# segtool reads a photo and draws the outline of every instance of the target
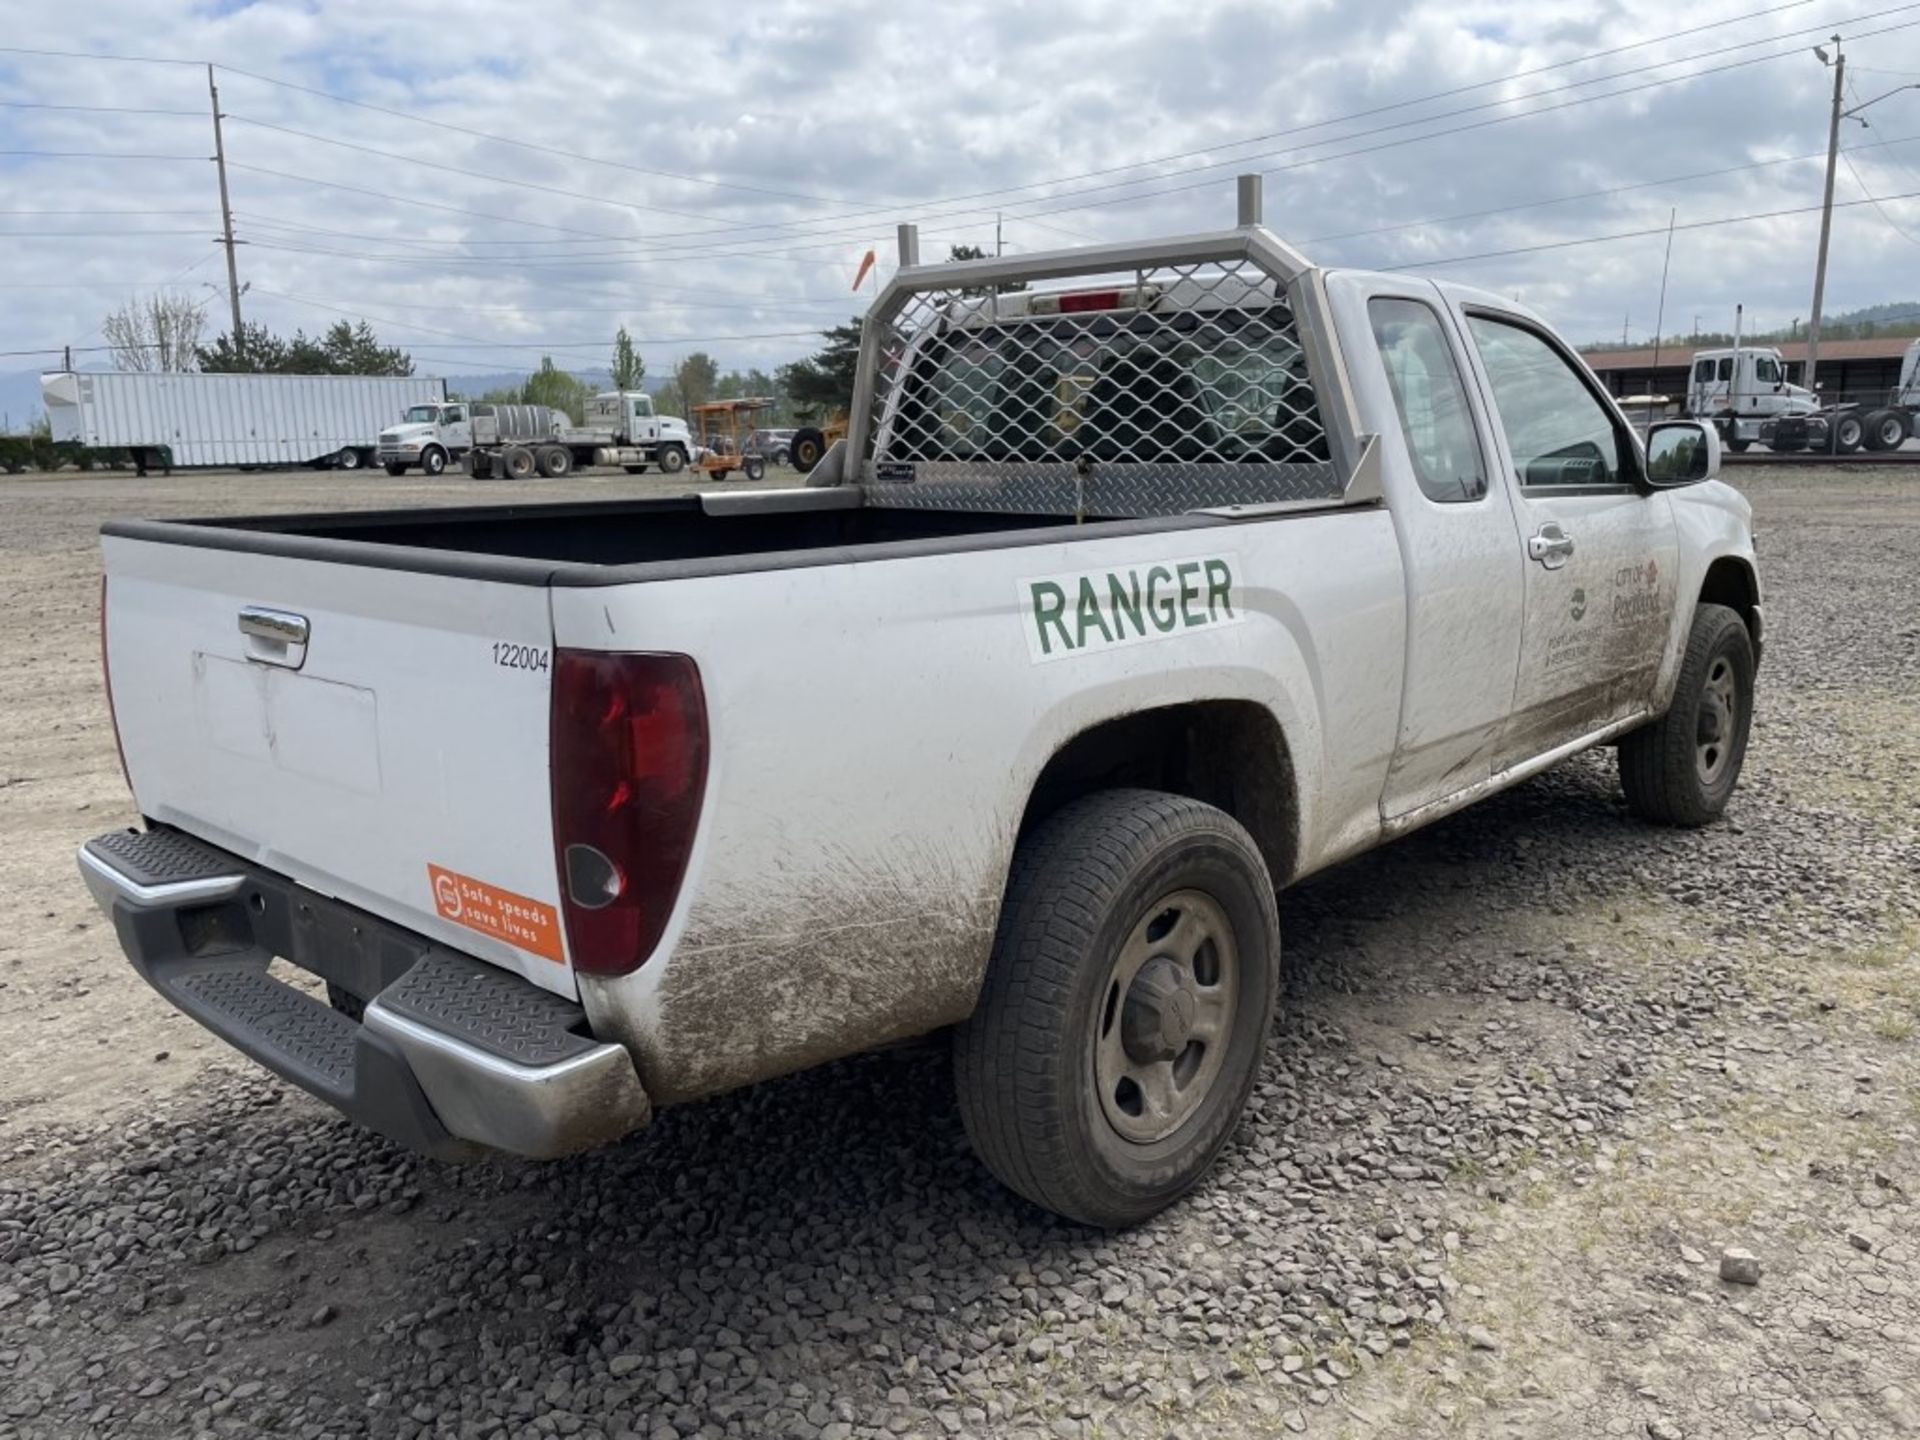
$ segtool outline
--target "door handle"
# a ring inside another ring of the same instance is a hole
[[[1558,522],[1547,522],[1527,542],[1528,556],[1550,570],[1561,568],[1574,551],[1574,540]]]
[[[252,661],[299,670],[304,664],[310,632],[309,619],[297,614],[256,606],[247,606],[238,613],[238,627],[245,638],[247,658]]]

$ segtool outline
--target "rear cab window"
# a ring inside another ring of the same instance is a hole
[[[1488,493],[1487,472],[1466,391],[1440,320],[1431,307],[1417,300],[1384,296],[1369,300],[1369,316],[1394,399],[1417,483],[1425,497],[1439,504],[1477,501]]]
[[[1329,454],[1302,348],[1293,335],[1291,312],[1277,305],[1158,313],[1123,310],[1094,314],[1042,315],[955,327],[924,342],[910,362],[888,443],[888,460],[992,463],[1092,461],[1145,464],[1325,463]]]

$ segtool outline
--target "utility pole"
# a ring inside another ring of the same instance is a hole
[[[996,229],[995,234],[996,238],[995,253],[996,258],[1003,256],[1002,216],[1000,212],[996,212]]]
[[[223,224],[223,233],[231,314],[233,348],[236,359],[243,357],[244,339],[232,212],[230,204],[219,99],[213,64],[208,64],[207,68],[216,152],[215,156]]]
[[[1834,50],[1830,63],[1824,50],[1816,45],[1815,53],[1833,69],[1833,87],[1830,118],[1829,144],[1812,304],[1808,324],[1808,343],[1805,378],[1808,391],[1817,390],[1820,331],[1829,248],[1838,148],[1838,141],[1842,112],[1845,59],[1840,47],[1841,36],[1831,36]]]
[[[1652,394],[1653,374],[1660,367],[1662,332],[1664,321],[1664,307],[1667,291],[1674,230],[1677,219],[1677,207],[1671,207],[1660,291],[1654,334],[1654,349],[1652,365],[1648,380],[1648,394]]]

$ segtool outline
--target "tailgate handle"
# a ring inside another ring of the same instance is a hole
[[[297,669],[304,663],[310,630],[309,620],[302,615],[258,606],[249,606],[240,610],[238,617],[239,630],[247,639],[247,659]]]

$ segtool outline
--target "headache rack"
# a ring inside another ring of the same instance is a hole
[[[866,315],[845,451],[815,479],[858,483],[866,505],[1111,518],[1334,505],[1378,499],[1372,438],[1359,433],[1318,271],[1260,223],[1261,178],[1243,176],[1238,227],[1211,234],[922,266],[915,226],[899,227],[900,268]]]

